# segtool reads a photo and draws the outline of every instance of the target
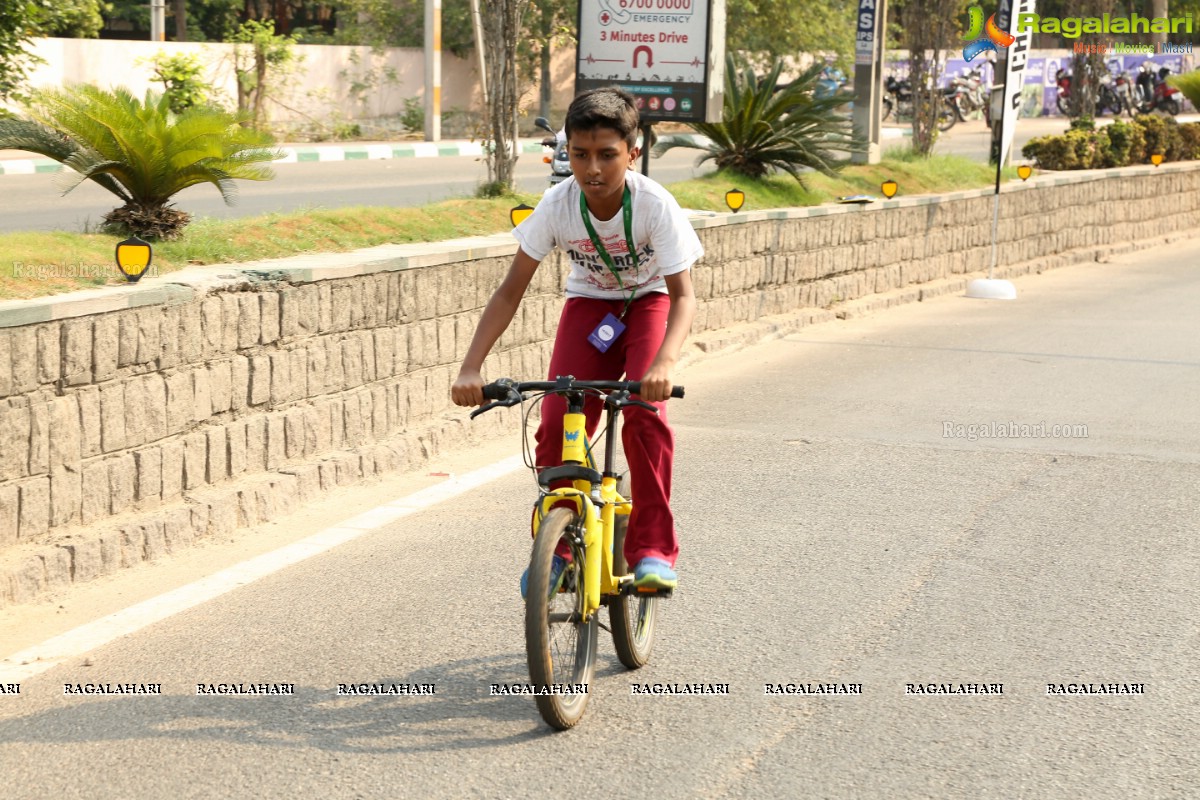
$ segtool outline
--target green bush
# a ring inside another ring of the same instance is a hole
[[[1122,166],[1124,162],[1118,161],[1118,154],[1113,150],[1111,137],[1107,127],[1094,131],[1094,150],[1092,164],[1092,168],[1108,168]]]
[[[1144,143],[1140,128],[1132,124],[1119,120],[1115,121],[1104,129],[1108,136],[1111,166],[1124,166],[1130,163],[1135,147],[1139,157],[1144,147]]]
[[[1057,171],[1079,168],[1076,151],[1072,142],[1067,139],[1065,135],[1049,135],[1034,138],[1027,142],[1022,149],[1023,157],[1034,159],[1036,166],[1040,169]]]
[[[1134,119],[1135,124],[1141,127],[1145,141],[1143,157],[1137,163],[1148,163],[1150,156],[1156,153],[1162,154],[1165,161],[1180,161],[1182,150],[1182,141],[1178,129],[1178,123],[1172,118],[1166,118],[1153,114],[1146,114]]]
[[[155,76],[152,80],[163,84],[165,94],[172,112],[179,114],[189,108],[206,104],[208,100],[209,85],[203,80],[203,66],[196,55],[182,54],[172,56],[160,51],[149,61]]]
[[[1027,142],[1022,149],[1023,156],[1034,161],[1038,168],[1048,170],[1091,169],[1149,163],[1150,155],[1161,153],[1165,161],[1200,160],[1200,123],[1179,124],[1174,119],[1153,115],[1142,115],[1129,122],[1118,120],[1103,128],[1093,130],[1084,125],[1073,127],[1064,134],[1036,137]]]
[[[1181,160],[1193,160],[1200,159],[1200,123],[1194,122],[1189,123],[1182,123],[1178,125],[1178,131],[1180,136],[1181,146]]]
[[[1074,154],[1075,169],[1091,169],[1096,167],[1096,133],[1085,129],[1067,130],[1064,137]]]
[[[419,132],[424,130],[424,123],[425,117],[423,101],[419,98],[406,98],[403,102],[404,110],[400,118],[400,122],[408,131]]]

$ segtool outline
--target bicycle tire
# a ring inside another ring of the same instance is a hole
[[[648,662],[653,649],[657,611],[659,599],[654,597],[638,597],[634,595],[619,595],[608,600],[611,635],[618,658],[622,665],[631,670],[640,668]],[[614,524],[613,555],[613,575],[623,575],[629,570],[623,551],[629,516],[622,515],[617,517]],[[628,477],[624,476],[617,487],[622,497],[629,498]]]
[[[586,684],[589,692],[595,669],[598,631],[598,614],[594,614],[586,624],[577,621],[584,606],[584,549],[573,530],[579,515],[571,509],[557,508],[551,510],[540,525],[532,550],[526,601],[525,630],[528,667],[532,685],[537,690],[536,703],[542,717],[553,729],[564,730],[573,727],[584,714],[589,693],[567,694],[544,693],[566,684]],[[559,543],[563,538],[569,542],[572,560],[563,577],[563,589],[551,596],[549,592],[552,561]],[[574,614],[575,620],[562,619],[555,621],[552,615]]]

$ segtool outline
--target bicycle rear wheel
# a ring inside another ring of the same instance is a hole
[[[653,648],[658,598],[632,595],[621,595],[610,598],[608,603],[611,632],[614,645],[619,660],[628,669],[637,669],[648,663]],[[629,570],[623,550],[628,524],[629,516],[617,516],[614,525],[613,575],[625,575]],[[617,487],[622,497],[629,498],[628,476],[624,476]]]
[[[582,524],[576,512],[565,508],[557,508],[550,511],[541,524],[533,545],[527,592],[525,626],[528,666],[532,684],[539,693],[536,698],[539,713],[548,724],[560,731],[575,725],[584,713],[594,672],[597,646],[598,615],[594,614],[586,624],[581,622],[584,603]],[[550,594],[550,580],[553,559],[561,541],[566,541],[571,553],[571,561],[562,578],[561,589]],[[566,692],[564,688],[576,689],[581,683],[587,688],[581,692]]]

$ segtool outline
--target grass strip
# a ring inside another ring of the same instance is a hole
[[[189,226],[178,241],[154,243],[154,267],[160,275],[192,265],[237,263],[323,252],[342,252],[383,244],[433,242],[467,236],[492,234],[509,230],[508,211],[519,202],[536,205],[539,195],[518,194],[496,199],[454,199],[420,207],[359,207],[311,210],[230,220],[202,219]],[[988,186],[994,182],[994,168],[957,156],[915,157],[901,148],[889,150],[880,164],[847,166],[836,178],[814,173],[805,175],[803,185],[785,174],[755,180],[720,172],[668,186],[684,208],[725,212],[725,191],[736,186],[747,194],[744,210],[809,206],[836,201],[839,196],[865,193],[880,196],[879,184],[888,177],[899,182],[899,196],[943,192]],[[0,299],[30,298],[123,282],[114,265],[114,247],[121,237],[105,234],[56,231],[0,234]],[[1013,169],[1004,170],[1008,180],[1016,178]]]

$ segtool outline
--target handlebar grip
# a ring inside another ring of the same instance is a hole
[[[487,400],[503,400],[509,397],[510,387],[500,382],[485,384],[482,388],[483,397]]]
[[[680,399],[684,398],[685,390],[683,386],[672,386],[670,397]],[[634,394],[641,395],[641,383],[640,382],[629,382],[629,391]]]

